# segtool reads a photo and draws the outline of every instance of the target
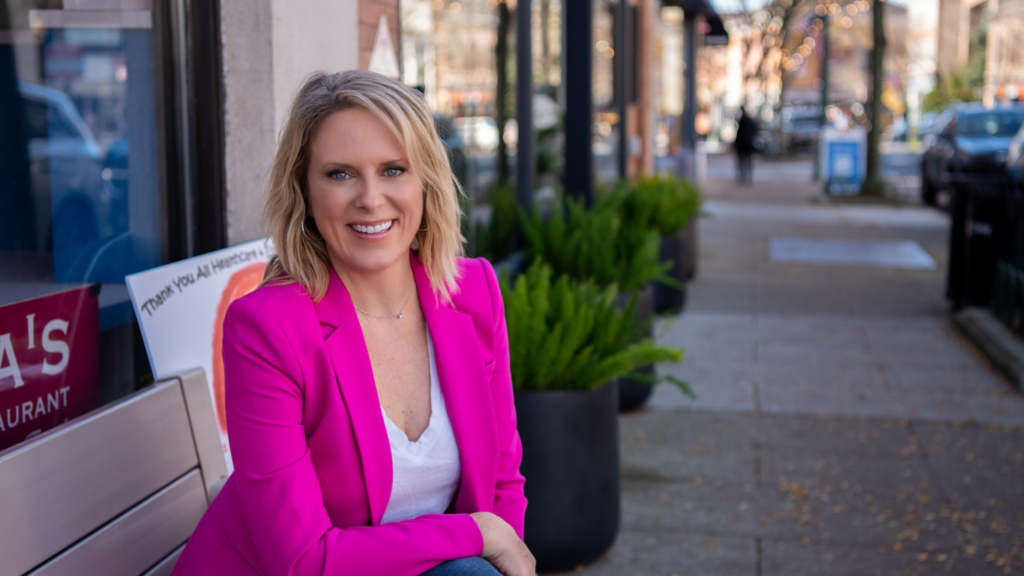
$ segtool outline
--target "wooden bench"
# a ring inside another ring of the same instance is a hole
[[[115,403],[71,421],[0,457],[0,576],[39,575],[168,576],[191,533],[227,477],[214,411],[203,370],[196,370],[158,382]]]

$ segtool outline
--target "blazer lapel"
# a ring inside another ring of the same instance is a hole
[[[409,252],[419,299],[434,345],[436,365],[443,395],[460,454],[462,475],[455,508],[456,513],[491,509],[487,505],[493,501],[494,475],[497,463],[497,455],[493,449],[497,437],[493,405],[473,322],[471,317],[447,305],[440,304],[434,296],[426,271],[414,253]]]
[[[373,526],[379,525],[388,504],[393,480],[393,470],[390,448],[368,352],[363,335],[350,295],[333,268],[329,268],[329,285],[325,296],[315,305],[325,339],[325,345],[331,359],[343,401],[347,409],[358,446]]]

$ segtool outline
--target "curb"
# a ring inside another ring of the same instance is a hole
[[[975,307],[965,309],[954,315],[953,324],[969,339],[976,344],[998,369],[1006,375],[1018,390],[1024,391],[1024,341],[1017,337],[996,317],[988,309]]]
[[[906,207],[924,207],[922,203],[907,201],[889,196],[836,195],[835,196],[819,193],[815,200],[816,204],[844,206],[876,206],[901,208]]]

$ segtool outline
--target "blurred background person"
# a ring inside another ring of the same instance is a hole
[[[742,107],[737,121],[738,125],[734,145],[737,161],[737,182],[742,183],[752,183],[752,158],[757,149],[757,141],[758,125],[756,121],[747,114],[745,107]]]

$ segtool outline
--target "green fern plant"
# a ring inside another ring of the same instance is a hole
[[[563,274],[553,281],[554,273],[550,266],[536,261],[525,273],[518,276],[514,283],[504,276],[500,281],[509,338],[511,373],[515,389],[536,391],[593,389],[614,378],[633,373],[637,368],[661,362],[680,362],[684,356],[684,350],[655,345],[649,338],[635,343],[632,335],[635,325],[633,302],[623,309],[616,306],[617,287],[613,284],[601,289],[593,283],[576,281]],[[667,376],[662,379],[677,384],[689,397],[694,395],[686,382]]]
[[[672,176],[650,176],[637,179],[631,182],[620,181],[602,200],[596,210],[606,210],[620,213],[627,226],[648,228],[656,230],[663,236],[675,234],[685,227],[690,221],[698,215],[702,201],[699,189],[689,179],[677,179]]]
[[[550,264],[556,274],[566,274],[577,280],[593,282],[599,286],[615,284],[624,291],[640,290],[652,280],[674,285],[675,281],[665,274],[672,264],[659,262],[660,235],[646,226],[631,225],[615,210],[604,209],[587,211],[582,204],[570,198],[565,203],[565,208],[545,221],[536,209],[531,216],[520,210],[520,219],[529,262],[541,261]]]
[[[479,223],[475,230],[475,239],[473,250],[475,256],[485,257],[492,262],[498,262],[508,257],[514,250],[518,243],[519,225],[517,212],[518,208],[515,187],[507,182],[500,182],[491,187],[488,195],[491,207],[490,221],[485,225]]]

